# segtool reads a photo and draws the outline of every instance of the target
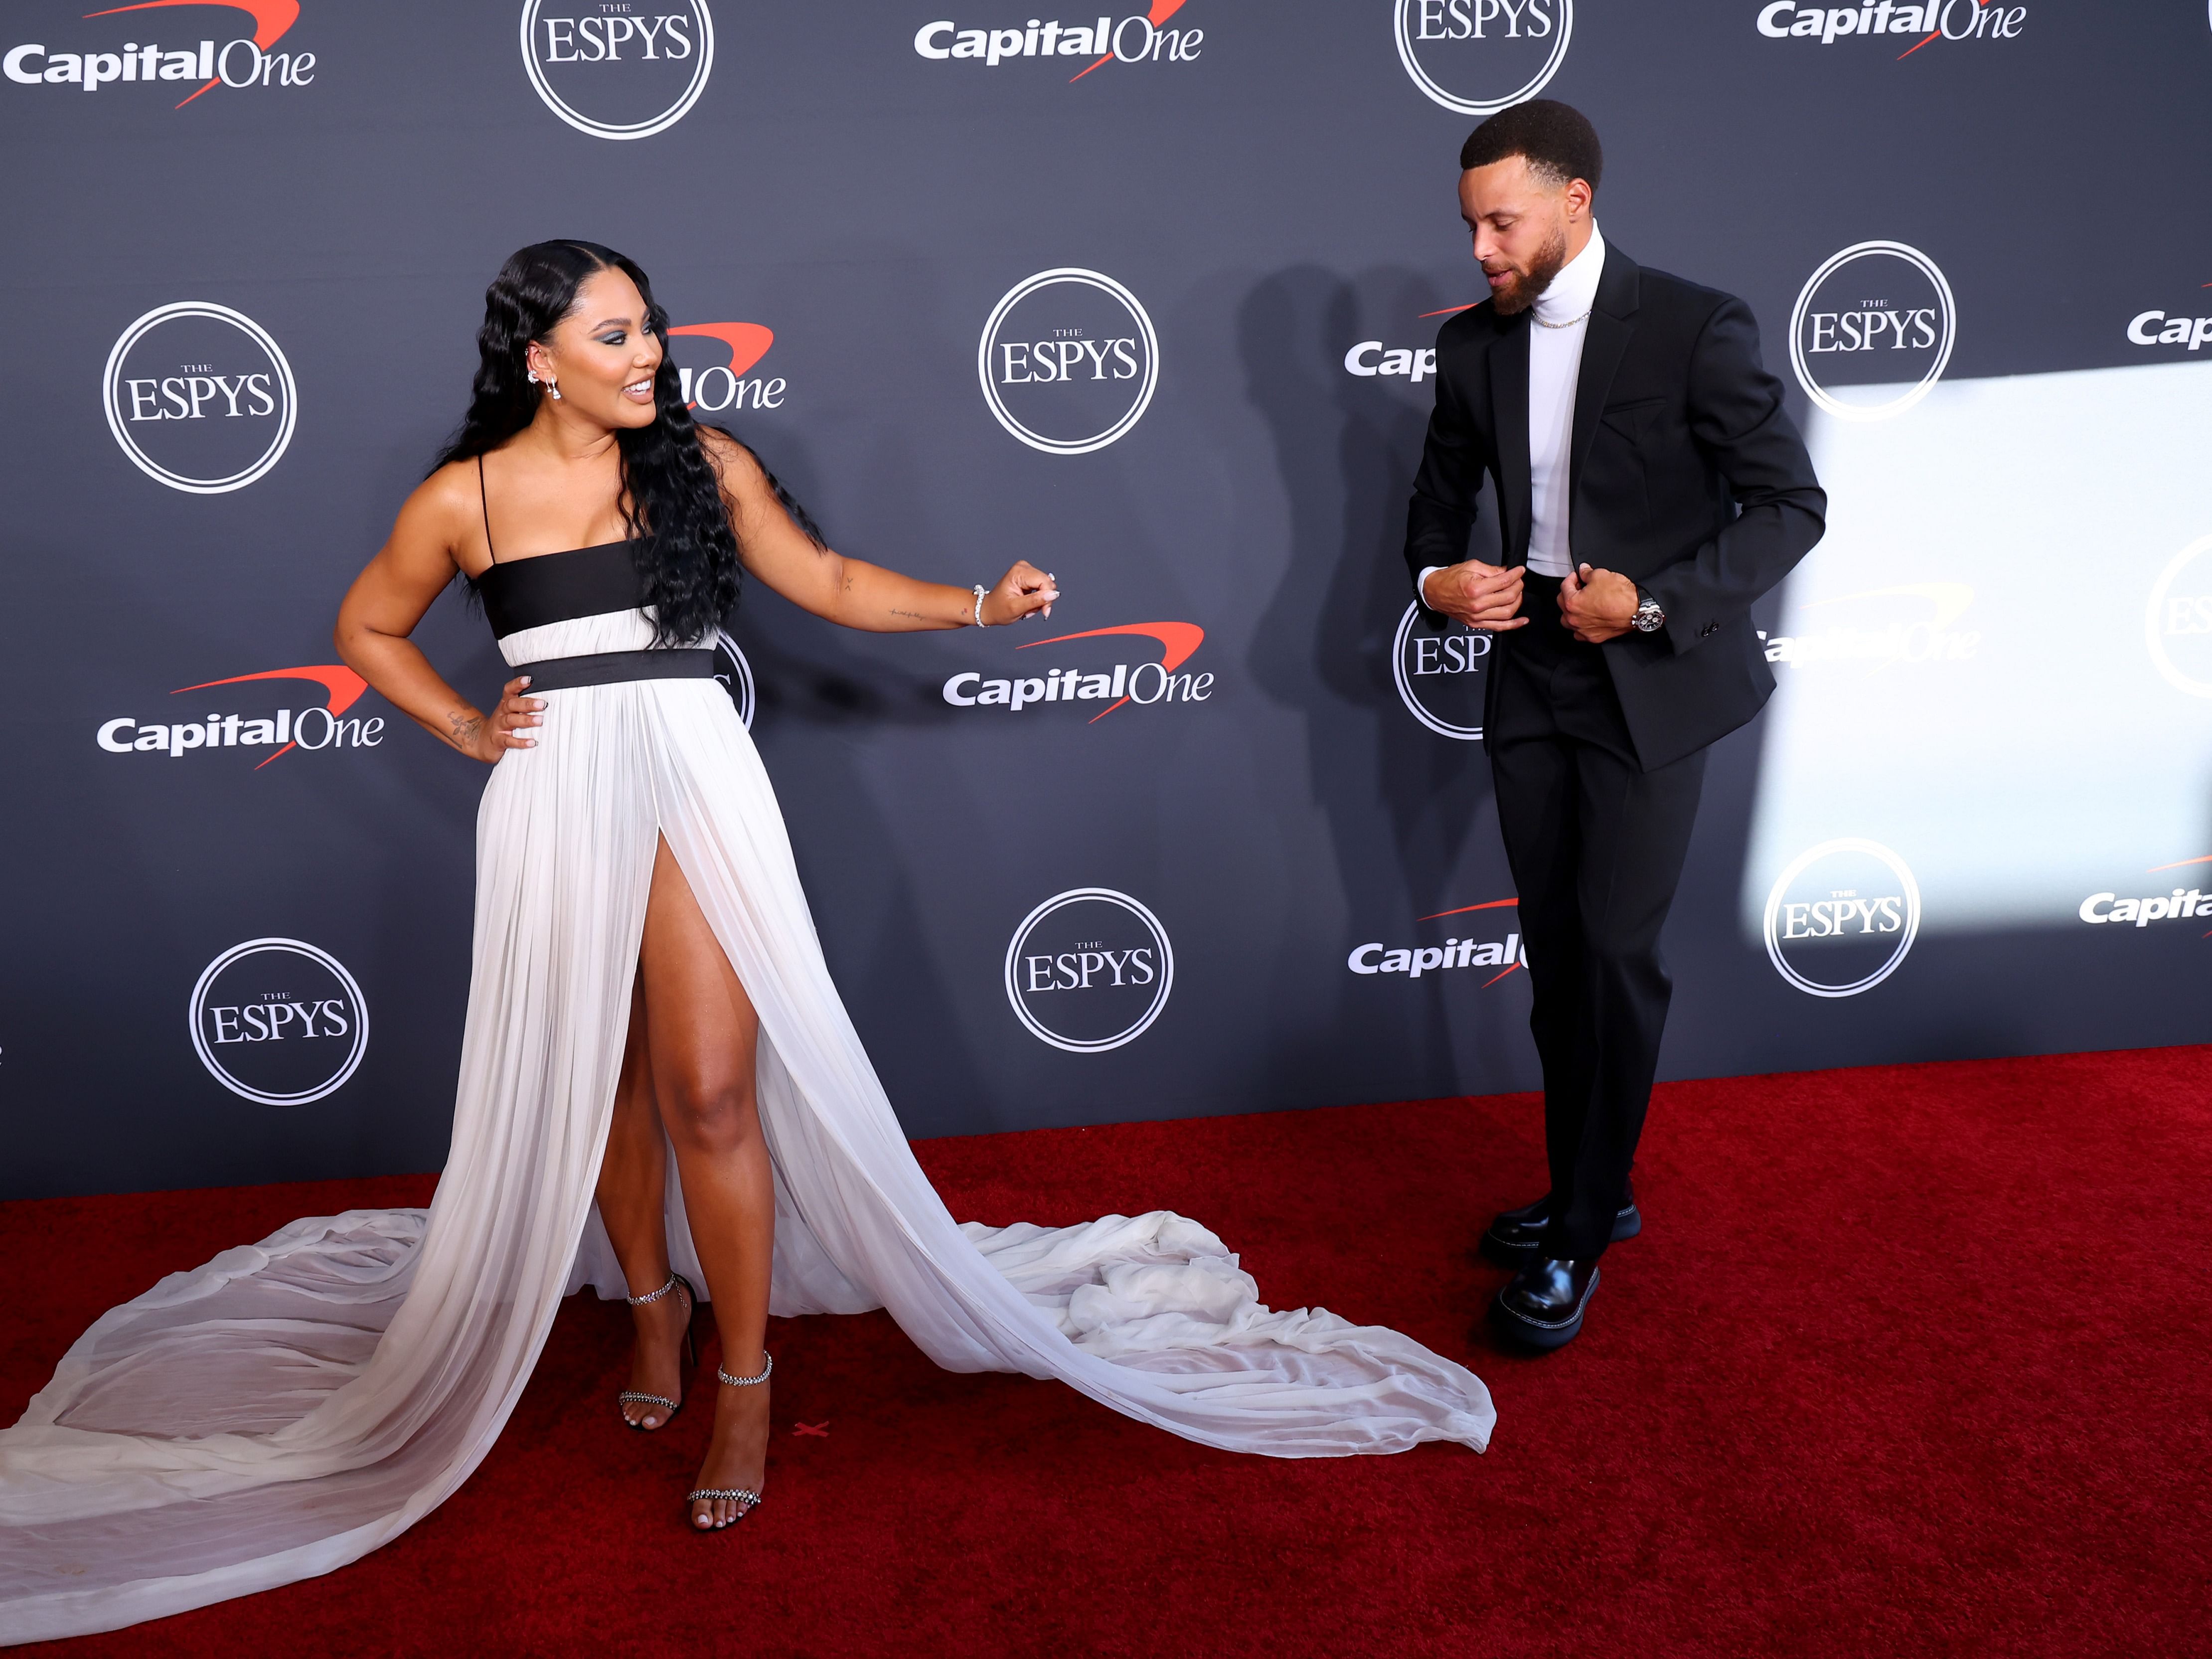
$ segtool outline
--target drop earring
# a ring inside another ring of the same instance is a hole
[[[556,381],[551,376],[542,377],[534,370],[526,370],[526,379],[532,385],[543,384],[552,399],[557,401],[562,400],[562,395]]]

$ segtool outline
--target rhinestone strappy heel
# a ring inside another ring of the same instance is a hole
[[[685,1365],[696,1364],[696,1354],[690,1327],[690,1315],[696,1304],[696,1293],[689,1280],[673,1271],[661,1287],[643,1296],[625,1297],[629,1306],[653,1304],[680,1287],[685,1305],[685,1324],[681,1353]],[[681,1409],[682,1402],[665,1396],[634,1390],[626,1390],[617,1395],[618,1409],[630,1402],[664,1406],[669,1413],[654,1428],[665,1427]],[[632,1430],[647,1431],[647,1425],[629,1419],[624,1412],[623,1419]]]
[[[732,1501],[743,1505],[736,1519],[742,1520],[763,1501],[762,1493],[755,1490],[702,1488],[690,1492],[684,1500],[687,1506],[700,1501]],[[773,1358],[763,1350],[762,1369],[758,1375],[749,1377],[734,1376],[717,1365],[717,1378],[724,1386],[749,1387],[767,1382],[773,1370]],[[717,1526],[696,1530],[706,1531],[723,1529]]]

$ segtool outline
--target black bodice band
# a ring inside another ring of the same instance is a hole
[[[593,616],[642,608],[646,600],[630,542],[618,542],[493,564],[472,581],[496,636],[501,637],[532,628]]]
[[[714,648],[682,647],[616,652],[556,658],[514,665],[514,673],[531,678],[524,695],[644,680],[689,678],[713,679],[715,671]]]

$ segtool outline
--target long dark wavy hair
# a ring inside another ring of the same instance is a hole
[[[682,395],[680,377],[668,352],[668,313],[654,301],[649,278],[635,262],[604,245],[561,239],[527,246],[509,257],[487,290],[485,316],[478,335],[480,360],[466,416],[431,468],[491,452],[533,422],[544,389],[527,378],[526,347],[544,338],[574,308],[581,285],[598,271],[612,269],[629,276],[646,303],[646,327],[661,343],[663,356],[653,382],[657,418],[647,427],[617,429],[624,514],[647,601],[657,617],[656,644],[692,645],[708,639],[737,603],[741,579],[740,553],[715,471]],[[777,499],[810,539],[822,546],[822,536],[803,508],[763,465]]]

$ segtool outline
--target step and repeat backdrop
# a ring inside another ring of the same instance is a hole
[[[964,586],[1029,557],[1067,595],[1042,627],[887,639],[835,630],[751,584],[723,640],[725,678],[777,782],[832,970],[915,1136],[1520,1089],[1534,1084],[1525,964],[1481,747],[1485,639],[1417,631],[1399,547],[1443,318],[1483,295],[1455,210],[1456,147],[1483,115],[1539,94],[1584,108],[1607,146],[1599,222],[1634,258],[1746,296],[1832,495],[1827,538],[1758,616],[1781,689],[1765,717],[1717,749],[1695,851],[1668,938],[1679,985],[1664,1068],[1678,1077],[2212,1039],[2212,243],[2200,159],[2212,149],[2212,21],[2203,6],[1731,0],[1170,0],[1090,15],[983,0],[152,1],[15,0],[0,22],[9,350],[0,433],[10,482],[0,583],[1,879],[0,1197],[426,1170],[443,1160],[466,985],[474,809],[486,775],[419,732],[335,660],[334,608],[465,404],[483,286],[515,246],[560,235],[612,243],[653,274],[694,405],[755,446],[845,551]],[[458,686],[489,700],[502,676],[483,619],[448,595],[418,637]]]

